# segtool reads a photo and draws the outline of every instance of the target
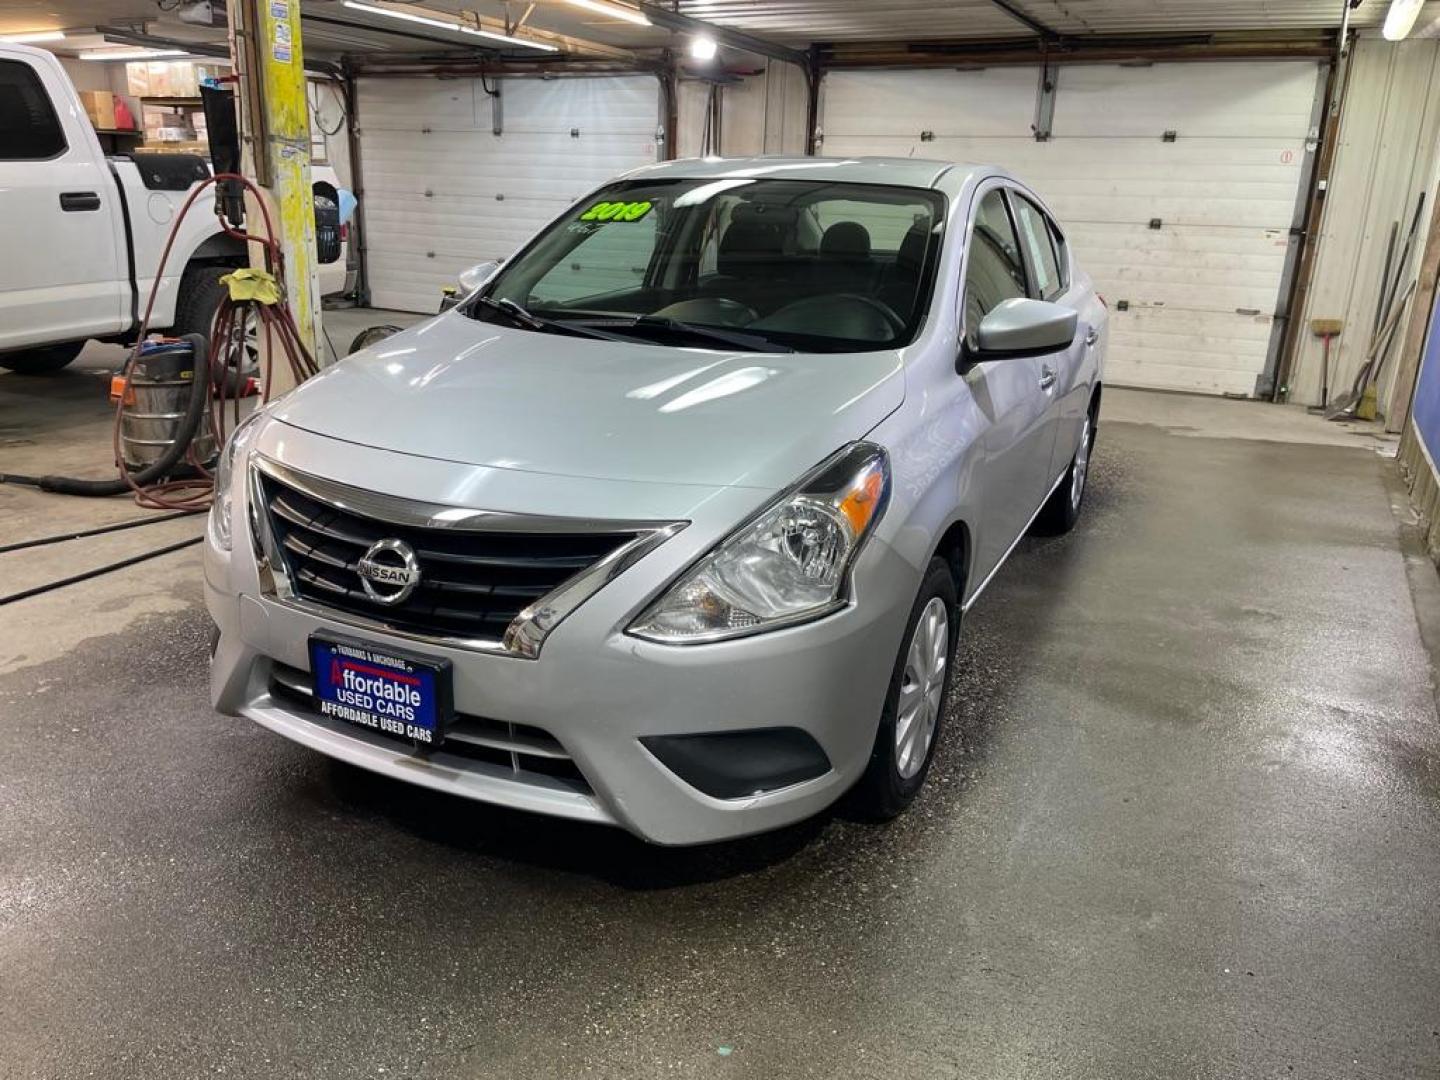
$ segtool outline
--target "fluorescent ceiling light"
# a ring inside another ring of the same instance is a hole
[[[496,32],[479,29],[461,24],[363,3],[358,0],[344,0],[344,6],[358,11],[385,16],[405,21],[433,27],[455,33],[461,33],[548,52],[558,52],[558,47],[549,44],[513,37]]]
[[[602,0],[567,0],[571,5],[589,10],[596,13],[642,26],[648,26],[652,23],[642,12],[634,8],[606,2]]]
[[[1391,41],[1401,41],[1410,33],[1426,0],[1392,0],[1382,31],[1384,38]]]
[[[698,35],[690,39],[689,53],[692,58],[702,61],[711,61],[716,55],[719,48],[715,39],[707,35]]]
[[[140,48],[109,49],[81,51],[77,54],[79,60],[98,61],[130,61],[189,56],[184,50],[173,50]]]
[[[28,44],[64,40],[65,34],[61,31],[42,31],[7,35],[0,35],[0,41],[16,44]]]

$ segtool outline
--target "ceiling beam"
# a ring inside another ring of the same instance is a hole
[[[231,54],[228,46],[210,43],[163,37],[115,26],[95,26],[94,31],[110,42],[164,50],[181,50],[190,54],[231,60]],[[340,67],[332,62],[305,57],[304,66],[307,70],[336,77],[340,72]]]
[[[647,0],[638,3],[639,10],[655,25],[668,29],[693,34],[704,34],[727,46],[798,66],[809,71],[809,57],[806,52],[737,30],[685,15]]]
[[[1007,16],[1020,23],[1042,38],[1049,41],[1058,41],[1064,36],[1027,13],[1011,0],[990,0],[992,5],[1004,12]]]
[[[1047,62],[1054,64],[1281,58],[1324,58],[1334,56],[1335,32],[1328,30],[1243,34],[1125,35],[1090,38],[1069,37],[1053,43],[1033,37],[1008,39],[850,42],[833,42],[819,48],[821,70],[868,68],[984,67]]]

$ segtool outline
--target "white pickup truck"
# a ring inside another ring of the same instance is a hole
[[[120,341],[137,331],[166,239],[191,188],[210,174],[207,160],[192,154],[138,154],[132,157],[107,157],[69,78],[55,55],[28,46],[0,43],[0,366],[22,374],[57,372],[75,358],[87,340]],[[208,193],[184,221],[161,280],[150,328],[207,334],[221,294],[220,275],[246,262],[243,244],[220,231]],[[321,267],[321,293],[343,286],[344,253],[334,267]],[[315,168],[316,181],[327,182],[320,166]]]

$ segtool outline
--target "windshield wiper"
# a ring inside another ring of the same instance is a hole
[[[612,341],[632,341],[633,339],[568,320],[553,320],[534,315],[517,302],[508,298],[497,298],[481,295],[474,298],[474,303],[484,307],[489,311],[505,316],[514,325],[537,332],[561,333]]]
[[[639,315],[629,319],[590,319],[583,322],[584,326],[611,325],[623,328],[652,328],[729,345],[749,351],[781,353],[794,353],[794,349],[759,335],[707,326],[655,315]],[[571,325],[581,322],[576,319]]]

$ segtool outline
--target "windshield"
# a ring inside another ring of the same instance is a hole
[[[925,188],[735,177],[716,180],[642,180],[613,184],[575,207],[518,254],[465,310],[470,316],[539,332],[575,333],[658,343],[769,351],[845,352],[897,347],[913,340],[928,308],[944,215],[943,197]]]

